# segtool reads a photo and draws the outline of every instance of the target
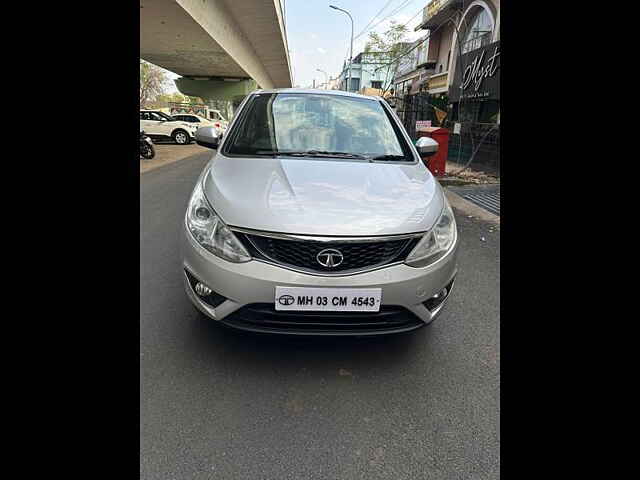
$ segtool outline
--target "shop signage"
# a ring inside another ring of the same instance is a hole
[[[462,56],[457,63],[454,81],[450,90],[450,95],[451,101],[456,102],[460,99],[499,100],[500,80],[500,42],[498,41],[481,48],[468,53]]]

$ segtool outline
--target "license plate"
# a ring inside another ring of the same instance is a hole
[[[360,289],[354,288],[327,288],[293,287],[276,286],[275,299],[275,310],[306,311],[333,311],[356,312],[378,312],[381,304],[381,288]]]

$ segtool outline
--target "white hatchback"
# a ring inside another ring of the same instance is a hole
[[[441,187],[420,158],[436,154],[438,145],[432,138],[421,138],[414,145],[398,118],[384,99],[337,91],[280,89],[255,91],[244,100],[222,141],[211,127],[198,128],[196,143],[218,150],[198,178],[185,214],[182,244],[185,291],[195,306],[213,321],[242,330],[299,335],[376,335],[412,331],[433,322],[449,298],[457,272],[456,261],[458,238],[455,217]]]

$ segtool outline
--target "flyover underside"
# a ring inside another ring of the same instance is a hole
[[[184,95],[199,97],[206,101],[209,100],[225,100],[237,103],[242,98],[258,87],[257,83],[251,79],[230,82],[228,81],[214,79],[206,80],[197,80],[186,78],[180,78],[175,80],[176,87]]]
[[[272,0],[140,0],[140,57],[186,78],[176,82],[181,93],[203,91],[202,97],[219,99],[238,95],[238,88],[244,92],[253,84],[244,82],[232,87],[219,82],[223,79],[252,79],[262,88],[291,87],[291,79],[286,41],[279,3]],[[198,85],[192,82],[204,82],[210,85]]]

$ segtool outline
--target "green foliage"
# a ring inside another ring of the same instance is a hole
[[[154,100],[160,95],[164,93],[169,81],[168,77],[164,70],[157,66],[140,59],[140,94],[139,99],[141,108],[145,108],[150,106],[150,102]]]
[[[195,97],[185,96],[178,92],[168,93],[166,92],[171,81],[164,69],[140,59],[140,108],[162,108],[166,107],[168,102],[174,102],[198,104],[203,104],[202,99]]]
[[[399,58],[406,54],[411,47],[410,43],[406,42],[406,36],[408,32],[406,25],[400,24],[395,21],[391,21],[389,29],[382,34],[375,32],[370,32],[368,41],[365,46],[364,52],[384,52],[384,57],[387,63],[383,66],[377,68],[382,70],[385,74],[385,79],[383,82],[383,94],[389,89]]]
[[[391,20],[389,29],[382,34],[375,32],[369,32],[369,39],[365,46],[365,52],[375,51],[376,52],[387,52],[391,54],[395,53],[394,58],[407,50],[405,38],[408,31],[406,26]]]

